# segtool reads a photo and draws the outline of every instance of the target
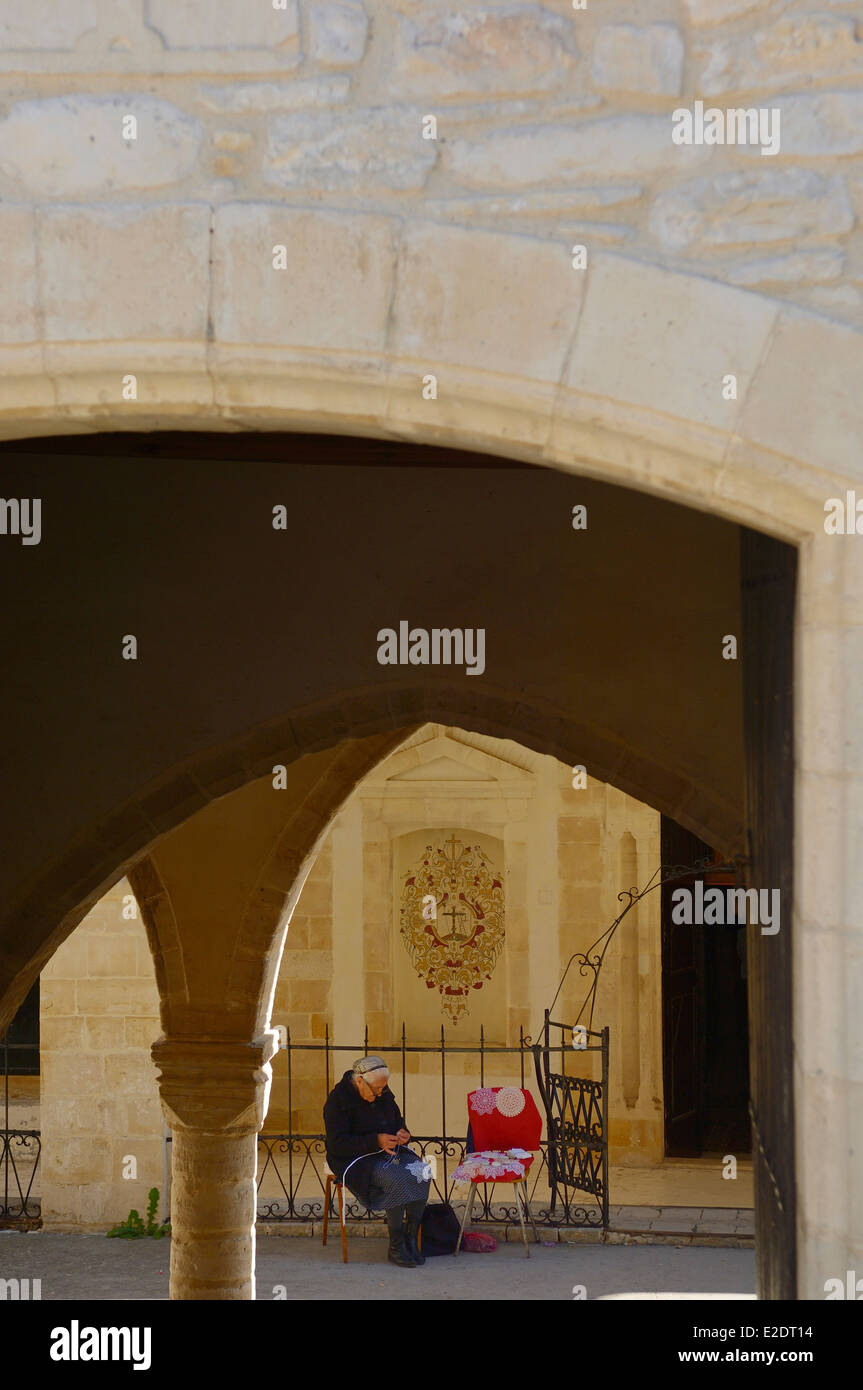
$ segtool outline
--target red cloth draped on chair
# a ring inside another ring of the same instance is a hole
[[[483,1087],[468,1094],[468,1109],[474,1144],[474,1153],[468,1154],[453,1175],[455,1181],[521,1181],[533,1163],[533,1155],[541,1146],[542,1120],[530,1091],[514,1087]]]
[[[468,1094],[468,1111],[474,1146],[453,1174],[453,1182],[471,1182],[471,1192],[462,1223],[456,1254],[473,1205],[477,1183],[506,1182],[515,1184],[516,1200],[525,1243],[525,1253],[529,1255],[521,1206],[533,1226],[527,1195],[526,1177],[541,1143],[542,1119],[531,1094],[525,1088],[509,1087],[481,1087]]]

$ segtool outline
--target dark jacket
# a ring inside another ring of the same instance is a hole
[[[332,1170],[340,1180],[353,1159],[360,1158],[359,1162],[353,1163],[347,1176],[347,1187],[368,1206],[368,1186],[375,1163],[385,1152],[378,1147],[377,1137],[379,1133],[395,1134],[399,1129],[406,1128],[394,1095],[387,1086],[373,1102],[365,1101],[358,1092],[349,1069],[333,1088],[325,1104],[323,1113],[325,1126],[327,1162]],[[372,1155],[364,1159],[360,1155]]]

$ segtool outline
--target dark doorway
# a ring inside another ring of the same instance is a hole
[[[38,978],[22,1003],[10,1024],[4,1039],[0,1040],[0,1061],[8,1075],[40,1075],[39,1044],[40,994]]]
[[[674,922],[672,892],[680,886],[736,886],[733,871],[709,871],[662,886],[663,1071],[664,1077],[666,1155],[676,1157],[695,1157],[710,1154],[739,1156],[751,1152],[749,1101],[749,1036],[747,1010],[746,927],[741,925],[708,926]],[[719,858],[708,845],[664,815],[661,822],[661,852],[663,864],[691,864],[701,860]]]

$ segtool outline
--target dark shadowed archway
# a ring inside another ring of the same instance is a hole
[[[307,436],[173,441],[135,438],[4,447],[6,492],[42,498],[41,545],[4,547],[0,559],[7,587],[22,596],[4,615],[6,647],[16,649],[18,678],[5,692],[7,738],[0,983],[5,1012],[17,1002],[28,961],[37,968],[94,900],[154,840],[223,792],[342,737],[359,737],[430,719],[469,725],[573,760],[726,847],[741,845],[743,824],[743,760],[739,663],[722,660],[722,637],[739,631],[738,528],[726,521],[621,488],[454,451]],[[441,667],[379,666],[377,632],[404,619],[416,627],[484,628],[487,656],[482,676]],[[587,508],[587,530],[571,527],[576,503]],[[272,528],[275,506],[287,508],[287,531]],[[127,634],[138,640],[136,661],[121,656]]]
[[[10,1014],[47,958],[109,884],[131,869],[156,956],[166,1032],[162,1094],[180,1096],[189,1125],[189,1065],[173,1051],[197,1033],[212,1040],[212,999],[195,1000],[195,969],[206,979],[206,954],[191,971],[177,911],[195,838],[206,859],[233,795],[253,790],[281,763],[298,778],[291,833],[285,838],[270,819],[250,850],[243,899],[225,929],[233,943],[229,978],[209,978],[210,993],[227,1001],[224,1066],[243,1069],[232,1052],[267,1025],[264,1007],[283,922],[298,894],[308,857],[356,780],[421,722],[437,721],[511,739],[575,765],[656,807],[729,853],[745,847],[744,708],[739,662],[723,655],[729,635],[742,642],[740,528],[732,522],[608,484],[447,450],[307,436],[213,441],[78,440],[53,452],[47,442],[5,450],[7,492],[41,497],[44,543],[1,552],[6,575],[25,595],[5,634],[20,653],[22,684],[6,691],[10,762],[0,982],[3,1017]],[[483,670],[379,663],[379,634],[406,621],[412,629],[484,630]],[[790,1095],[790,1059],[771,1071],[769,1084]],[[793,1253],[785,1242],[781,1279],[793,1282]],[[765,743],[764,731],[749,722],[748,751]],[[134,661],[122,657],[130,635],[138,646]],[[573,526],[574,507],[584,508],[585,527]],[[791,1009],[784,985],[773,1006]],[[36,777],[38,807],[24,795]],[[772,676],[791,681],[786,661]]]

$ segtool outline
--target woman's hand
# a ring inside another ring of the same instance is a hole
[[[377,1134],[377,1141],[380,1148],[386,1152],[391,1153],[398,1147],[399,1141],[397,1136],[384,1133]]]
[[[400,1144],[407,1144],[411,1137],[410,1132],[403,1128],[397,1131],[396,1138]]]

